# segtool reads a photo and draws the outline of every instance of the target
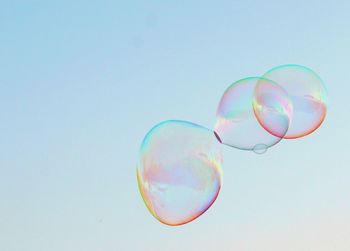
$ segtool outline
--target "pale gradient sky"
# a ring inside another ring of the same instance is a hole
[[[230,1],[55,1],[0,1],[0,251],[214,251],[350,251],[350,160],[349,147],[350,115],[349,108],[350,86],[348,82],[350,50],[350,1],[254,1],[250,0]],[[307,138],[281,142],[262,156],[225,147],[224,174],[224,185],[217,201],[203,216],[188,225],[173,228],[158,223],[147,211],[137,189],[135,170],[141,140],[152,126],[165,119],[189,120],[208,127],[214,125],[216,107],[224,90],[233,82],[244,77],[258,75],[275,66],[287,63],[304,64],[319,73],[327,85],[330,100],[329,113],[322,127]]]

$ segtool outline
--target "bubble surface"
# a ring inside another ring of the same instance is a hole
[[[292,109],[287,93],[279,86],[272,81],[264,78],[256,77],[249,77],[238,81],[229,86],[223,95],[217,109],[217,120],[214,129],[219,136],[223,144],[244,150],[253,150],[255,146],[262,144],[268,148],[274,145],[280,141],[288,131]],[[258,120],[256,114],[260,115]]]
[[[185,224],[195,219],[205,212],[215,201],[222,185],[222,152],[221,145],[212,131],[206,128],[187,121],[169,120],[161,123],[152,128],[145,137],[141,146],[139,164],[137,168],[137,176],[140,192],[147,207],[153,216],[161,222],[165,224],[173,226]]]
[[[325,87],[322,80],[315,72],[308,68],[300,65],[283,65],[274,68],[265,73],[262,77],[272,80],[286,90],[292,103],[293,109],[293,116],[288,131],[284,137],[287,139],[293,139],[305,136],[313,132],[321,125],[325,118],[327,111],[327,96]]]

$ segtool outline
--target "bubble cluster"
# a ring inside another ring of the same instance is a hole
[[[263,154],[271,147],[275,145],[283,139],[294,139],[303,137],[315,131],[324,121],[327,111],[327,103],[326,90],[320,77],[313,71],[306,67],[298,65],[283,65],[271,69],[261,76],[244,78],[233,83],[225,91],[217,107],[216,122],[212,130],[191,122],[178,120],[167,120],[156,125],[147,133],[141,145],[137,173],[137,179],[140,192],[146,206],[154,217],[163,223],[172,226],[182,225],[192,221],[209,209],[216,199],[222,186],[222,144],[241,150],[248,150],[258,154]]]

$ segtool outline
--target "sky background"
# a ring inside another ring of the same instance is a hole
[[[0,1],[0,251],[211,251],[350,251],[350,159],[349,148],[350,114],[349,109],[350,87],[349,81],[350,63],[350,1],[315,1],[255,1],[251,0],[229,1],[88,1],[35,1]],[[135,172],[140,144],[147,131],[158,122],[168,119],[183,119],[209,127],[214,126],[216,107],[222,94],[229,84],[243,77],[260,75],[272,67],[287,63],[294,63],[308,66],[320,74],[327,86],[330,101],[328,115],[322,127],[308,137],[296,140],[283,141],[262,155],[226,147],[224,151],[224,184],[217,200],[207,212],[195,221],[180,227],[171,227],[163,225],[153,218],[145,207],[138,190]]]

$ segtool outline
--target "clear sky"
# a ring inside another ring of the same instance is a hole
[[[349,103],[350,87],[348,78],[350,67],[350,1],[315,1],[255,1],[251,0],[227,1],[66,1],[2,0],[0,7],[0,251],[211,251],[215,250],[226,251],[350,251],[350,164],[349,143],[350,120]],[[214,125],[216,107],[224,90],[233,82],[244,77],[260,75],[270,68],[285,63],[304,64],[319,73],[327,85],[330,103],[328,116],[320,129],[308,137],[299,140],[283,141],[262,155],[225,148],[224,173],[224,185],[218,199],[208,211],[197,220],[182,227],[170,227],[160,224],[148,213],[138,192],[135,171],[141,140],[152,126],[165,119],[184,119],[209,127]]]

